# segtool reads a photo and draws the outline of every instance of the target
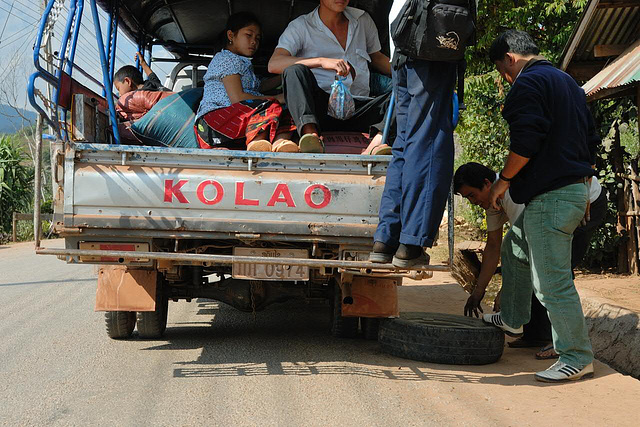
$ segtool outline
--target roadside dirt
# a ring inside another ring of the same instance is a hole
[[[622,307],[635,312],[640,313],[640,276],[605,274],[585,274],[577,274],[575,282],[576,286],[579,290],[585,289],[601,297],[605,298]]]

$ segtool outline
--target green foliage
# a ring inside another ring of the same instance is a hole
[[[608,209],[603,225],[595,232],[582,264],[590,268],[608,268],[616,266],[618,245],[623,241],[624,237],[617,235],[617,219],[616,194],[621,185],[615,178],[612,157],[614,130],[614,126],[617,122],[619,127],[621,147],[623,148],[623,162],[628,165],[633,159],[637,159],[640,152],[638,144],[638,124],[637,120],[638,112],[632,98],[621,98],[610,100],[601,100],[591,105],[595,121],[599,126],[603,141],[599,149],[596,161],[596,168],[599,180],[608,197]]]
[[[18,221],[16,233],[17,241],[21,242],[24,241],[30,241],[34,240],[34,229],[32,221]],[[51,226],[51,222],[46,220],[42,222],[41,229],[44,236],[46,238],[49,232]]]
[[[467,78],[465,82],[465,96],[467,109],[461,116],[461,120],[457,128],[456,132],[463,147],[463,152],[458,162],[462,164],[470,161],[477,161],[497,171],[501,169],[508,152],[508,128],[506,122],[502,119],[501,110],[504,99],[504,90],[497,71]]]
[[[588,0],[553,0],[549,1],[527,0],[497,0],[489,2],[483,1],[479,2],[478,18],[478,44],[468,52],[469,71],[473,74],[482,74],[494,68],[488,61],[488,50],[495,37],[505,29],[518,29],[526,31],[535,39],[543,54],[554,63],[558,60],[585,5]]]
[[[0,230],[7,232],[11,231],[12,215],[14,211],[21,212],[29,209],[33,195],[32,185],[34,173],[29,161],[22,148],[11,138],[3,135],[0,139]]]

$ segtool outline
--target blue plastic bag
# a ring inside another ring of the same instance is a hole
[[[329,99],[327,114],[331,117],[341,120],[346,120],[352,117],[355,112],[355,102],[348,88],[344,83],[345,77],[336,76],[334,83],[332,84]]]

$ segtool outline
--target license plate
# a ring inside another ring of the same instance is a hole
[[[78,249],[85,250],[123,251],[138,252],[149,252],[149,243],[123,243],[101,242],[81,242]],[[150,264],[151,260],[144,258],[129,258],[127,259],[108,256],[80,256],[80,262],[97,263],[115,263],[127,265],[137,265]]]
[[[302,281],[309,280],[309,267],[305,266],[293,266],[281,264],[271,264],[271,265],[252,263],[234,263],[232,269],[232,277],[239,279],[252,279],[282,281]],[[234,256],[244,256],[274,258],[300,258],[304,259],[308,258],[308,251],[299,249],[268,249],[246,248],[234,247],[233,252]]]

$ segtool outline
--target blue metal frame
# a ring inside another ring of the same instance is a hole
[[[111,71],[112,67],[109,60],[111,58],[107,56],[102,36],[102,31],[96,4],[96,0],[90,0],[92,13],[96,34],[96,38],[103,76],[103,82],[105,94],[108,103],[110,119],[114,138],[114,143],[119,146],[120,142],[120,139],[113,96],[113,85],[111,75]],[[112,49],[115,51],[115,44]],[[115,37],[111,39],[115,40]],[[117,28],[115,32],[117,33]]]
[[[50,15],[56,0],[50,0],[41,19],[34,49],[34,65],[37,71],[30,76],[28,84],[28,97],[30,102],[33,107],[47,122],[55,131],[58,138],[66,138],[66,129],[60,129],[59,122],[60,115],[59,108],[59,95],[61,88],[61,81],[60,77],[63,69],[67,74],[71,75],[73,67],[72,66],[78,39],[84,1],[82,0],[71,0],[69,7],[69,16],[67,22],[65,36],[64,36],[59,50],[60,54],[59,65],[58,69],[55,75],[48,72],[40,63],[40,55],[44,33]],[[54,102],[55,108],[54,117],[50,117],[38,103],[35,98],[35,83],[38,78],[42,78],[45,81],[55,87]],[[66,117],[67,111],[63,109],[62,114],[62,118],[66,123]],[[66,58],[67,48],[69,48],[69,58]]]
[[[69,12],[59,52],[58,67],[54,75],[45,69],[40,62],[42,44],[48,22],[56,0],[49,0],[40,22],[35,44],[33,58],[36,71],[29,77],[28,86],[28,98],[31,105],[47,122],[55,131],[57,139],[68,140],[67,130],[64,126],[60,127],[60,122],[66,123],[68,111],[60,108],[59,101],[61,89],[62,73],[66,73],[71,77],[74,67],[74,61],[84,7],[84,0],[70,0],[69,7]],[[112,85],[115,62],[117,39],[118,13],[114,13],[116,6],[111,10],[108,32],[108,47],[103,42],[101,28],[95,0],[91,0],[91,7],[96,30],[96,36],[102,69],[104,94],[109,106],[110,119],[114,136],[114,142],[119,145],[120,139],[117,124]],[[42,79],[53,86],[55,90],[52,101],[54,105],[54,114],[51,118],[37,102],[35,84],[38,79]]]
[[[60,117],[62,122],[66,124],[67,118],[67,110],[63,108],[61,114],[58,110],[61,87],[61,76],[63,72],[71,76],[79,32],[79,28],[81,23],[84,0],[71,1],[69,8],[69,13],[59,53],[59,66],[55,76],[58,80],[58,84],[54,93],[54,103],[56,107],[56,117]],[[60,135],[64,140],[68,139],[67,131],[64,127],[60,129]],[[67,48],[69,49],[69,57],[66,56]]]
[[[117,30],[119,18],[118,9],[118,3],[116,2],[111,8],[109,12],[110,17],[109,26],[107,30],[107,36],[106,40],[108,44],[107,48],[106,55],[109,61],[109,73],[111,81],[113,81],[116,54],[117,40],[117,36],[118,32]]]

